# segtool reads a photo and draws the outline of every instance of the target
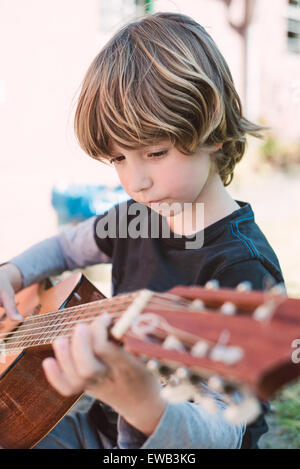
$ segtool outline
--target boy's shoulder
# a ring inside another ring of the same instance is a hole
[[[249,279],[255,288],[259,289],[266,288],[273,283],[284,283],[282,272],[278,258],[268,240],[256,222],[254,212],[250,204],[246,202],[236,201],[239,204],[240,208],[228,216],[208,227],[205,238],[204,246],[211,251],[210,262],[216,266],[212,276],[220,281],[221,286],[226,287],[231,287],[238,283],[238,279],[242,278]]]

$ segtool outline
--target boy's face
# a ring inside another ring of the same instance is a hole
[[[152,202],[166,202],[171,205],[173,202],[186,203],[204,202],[201,196],[209,177],[211,166],[210,153],[217,150],[215,148],[210,152],[199,149],[194,155],[186,155],[182,153],[168,140],[164,140],[150,147],[140,149],[128,150],[121,147],[114,143],[112,145],[112,152],[110,160],[114,165],[119,177],[122,186],[132,199],[150,207]]]

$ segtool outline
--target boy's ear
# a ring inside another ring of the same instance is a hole
[[[222,142],[220,143],[219,143],[212,145],[212,153],[216,152],[217,151],[221,148],[222,148],[223,144]]]

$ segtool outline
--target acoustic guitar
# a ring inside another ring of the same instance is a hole
[[[251,291],[246,283],[242,283],[235,289],[219,289],[214,280],[205,286],[177,286],[163,293],[158,293],[145,289],[107,298],[100,292],[80,273],[75,273],[52,287],[46,282],[28,287],[16,295],[17,308],[24,318],[24,322],[18,323],[6,317],[4,309],[0,307],[0,446],[4,448],[32,448],[50,431],[78,400],[82,395],[64,397],[55,391],[45,378],[41,364],[44,358],[53,355],[51,343],[60,335],[72,336],[72,329],[80,322],[90,322],[99,315],[110,314],[112,318],[112,326],[109,331],[111,338],[144,361],[145,365],[162,378],[162,392],[166,398],[174,401],[187,400],[197,402],[211,412],[221,411],[212,394],[224,401],[224,417],[235,424],[252,422],[260,412],[260,401],[272,398],[279,389],[300,377],[300,300],[287,297],[280,289],[267,291]]]

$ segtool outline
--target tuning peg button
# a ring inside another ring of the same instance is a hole
[[[175,375],[181,380],[186,380],[190,378],[191,373],[189,369],[185,367],[178,367],[175,372]]]
[[[286,296],[287,294],[286,288],[285,287],[283,283],[280,283],[274,286],[270,289],[270,293],[280,295]]]
[[[172,335],[169,335],[164,341],[162,345],[163,348],[171,350],[184,351],[185,351],[185,347],[184,346],[178,338]]]
[[[254,396],[249,396],[241,401],[239,404],[230,404],[224,411],[224,418],[234,425],[239,425],[243,423],[248,424],[252,422],[260,415],[261,411],[261,407],[259,402]]]
[[[225,302],[221,307],[220,310],[223,314],[228,315],[233,315],[237,312],[237,308],[233,303],[229,302]]]
[[[187,401],[195,399],[194,398],[194,387],[187,383],[183,383],[185,384],[174,385],[172,386],[168,385],[164,387],[161,391],[161,395],[168,401],[173,402]]]
[[[188,308],[190,310],[203,310],[204,308],[204,303],[203,301],[199,299],[194,299],[190,304]]]
[[[195,356],[196,357],[205,357],[208,353],[210,348],[209,344],[206,341],[202,340],[198,340],[193,346],[190,351],[191,355]]]
[[[213,279],[209,281],[205,284],[205,288],[208,289],[212,289],[214,290],[219,288],[219,281],[215,279]]]
[[[250,281],[244,281],[240,283],[239,283],[236,288],[236,290],[243,292],[246,292],[251,290],[252,289],[252,285]]]
[[[195,402],[203,407],[208,413],[215,414],[218,412],[218,407],[216,402],[213,398],[199,394],[196,394],[194,398]]]
[[[275,302],[271,300],[271,301],[265,303],[261,305],[256,308],[253,314],[253,318],[258,321],[265,321],[272,318],[272,317],[275,312],[276,308],[276,304]]]
[[[227,365],[232,365],[241,360],[242,359],[244,354],[243,349],[237,346],[229,346],[217,345],[211,349],[210,354],[210,358],[214,361],[219,361]]]
[[[159,373],[161,366],[161,365],[158,361],[154,359],[149,359],[146,365],[146,368],[155,373]]]
[[[208,379],[207,384],[208,386],[217,392],[221,392],[220,393],[224,392],[224,383],[223,379],[218,376],[212,376]]]

